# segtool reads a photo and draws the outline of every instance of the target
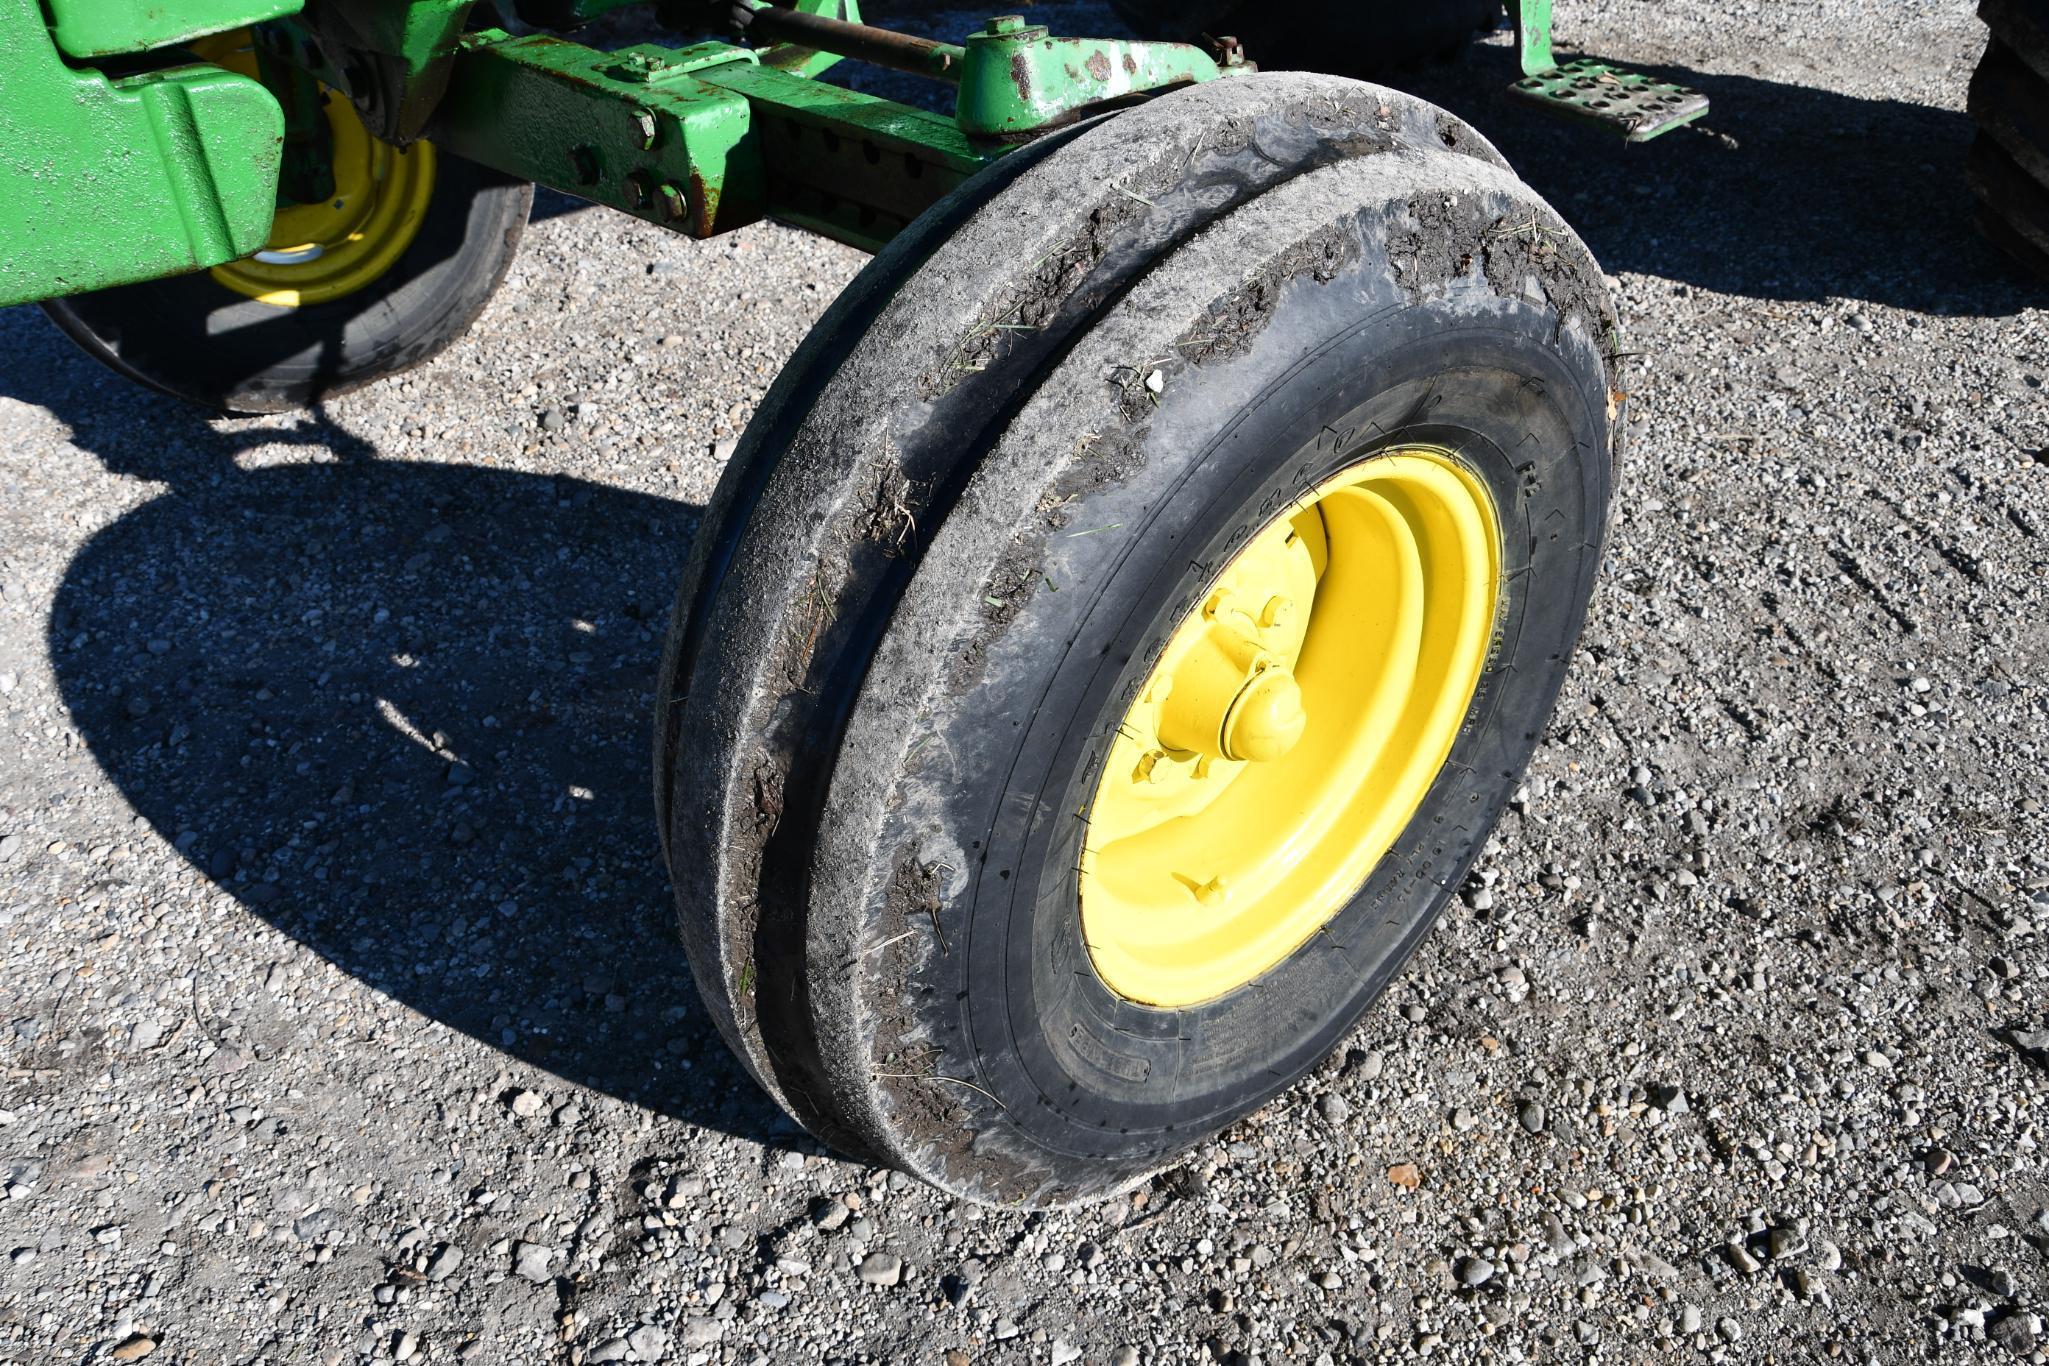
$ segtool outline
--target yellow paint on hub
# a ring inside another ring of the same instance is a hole
[[[276,307],[293,308],[326,302],[359,291],[386,273],[411,245],[425,217],[435,180],[435,149],[424,140],[402,149],[373,137],[348,99],[323,86],[321,92],[332,139],[334,195],[321,203],[284,205],[277,212],[266,247],[254,255],[213,268],[210,275],[225,287]],[[217,65],[254,77],[258,67],[246,33],[215,40],[200,54]]]
[[[1199,608],[1179,625],[1119,728],[1091,806],[1080,884],[1081,927],[1097,973],[1115,992],[1135,1002],[1170,1008],[1206,1002],[1250,983],[1305,943],[1353,897],[1419,808],[1451,750],[1489,656],[1500,589],[1500,530],[1491,494],[1447,450],[1419,447],[1378,454],[1323,482],[1265,528],[1226,566]]]

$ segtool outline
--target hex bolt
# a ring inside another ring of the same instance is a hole
[[[1025,21],[1021,16],[1008,15],[991,18],[985,28],[985,32],[992,35],[1016,33],[1025,27]]]
[[[651,178],[646,171],[634,171],[626,177],[625,184],[626,199],[630,208],[636,211],[641,211],[649,208],[654,192]]]
[[[633,126],[640,141],[641,151],[652,150],[657,141],[659,126],[654,112],[646,107],[635,106],[631,112]]]
[[[1142,756],[1135,767],[1133,776],[1134,781],[1152,784],[1157,784],[1165,781],[1169,775],[1167,764],[1167,757],[1163,751],[1153,750]]]
[[[688,213],[688,202],[684,191],[672,182],[664,182],[656,189],[663,218],[671,222],[681,221]]]

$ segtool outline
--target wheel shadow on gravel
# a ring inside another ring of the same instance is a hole
[[[1508,48],[1476,45],[1462,64],[1409,74],[1397,83],[1458,113],[1496,143],[1519,173],[1577,229],[1606,269],[1645,274],[1736,295],[1791,302],[1846,298],[1946,315],[2005,316],[2042,303],[2046,293],[1980,236],[1964,166],[1974,127],[1966,114],[1897,100],[1860,98],[1792,83],[1655,66],[1643,69],[1708,93],[1714,105],[1700,129],[1679,129],[1641,146],[1511,100],[1506,87],[1519,73]]]
[[[374,458],[374,447],[316,414],[291,430],[220,427],[192,409],[105,377],[39,317],[0,314],[11,358],[0,393],[50,408],[110,470],[170,486],[92,536],[70,563],[55,598],[47,649],[75,728],[136,810],[189,861],[246,908],[364,982],[432,1018],[569,1080],[698,1125],[788,1147],[797,1134],[733,1061],[697,1001],[677,935],[649,797],[649,705],[664,619],[698,508],[569,478]],[[332,454],[325,462],[242,469],[237,456],[280,441]],[[208,992],[261,989],[256,981],[207,983]]]

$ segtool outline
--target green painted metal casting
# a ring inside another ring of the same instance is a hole
[[[961,61],[955,119],[963,132],[975,137],[1009,137],[1030,134],[1068,120],[1087,107],[1131,96],[1214,79],[1221,73],[1217,63],[1197,48],[1180,44],[1053,38],[1043,26],[1026,24],[1016,16],[993,19],[983,31],[968,38]]]
[[[754,64],[753,53],[718,43],[678,50],[638,48],[610,54],[545,35],[516,37],[488,29],[467,38],[433,131],[433,140],[451,152],[702,237],[762,200],[758,158],[736,155],[750,134],[751,112],[747,99],[700,78],[724,63]]]
[[[256,81],[209,66],[185,66],[112,80],[96,72],[72,69],[62,60],[35,0],[0,0],[0,305],[142,280],[219,264],[261,248],[268,234],[275,205],[284,117],[276,100]]]
[[[76,60],[143,52],[298,12],[304,0],[152,0],[146,4],[119,3],[115,0],[45,0],[50,31],[59,49]]]
[[[772,213],[872,250],[996,154],[978,149],[944,117],[764,66],[755,51],[714,42],[676,50],[647,45],[607,54],[548,36],[516,37],[490,29],[468,36],[431,136],[450,151],[692,235],[710,236]]]
[[[711,42],[677,50],[648,45],[606,54],[561,39],[488,30],[466,36],[429,136],[460,155],[695,235],[708,236],[771,214],[872,250],[1010,144],[1111,100],[1217,77],[1220,67],[1202,52],[1182,45],[1058,39],[1017,19],[997,19],[959,47],[838,23],[839,0],[811,0],[810,8],[768,15],[763,31],[820,44],[837,41],[888,63],[958,83],[956,115],[942,116],[806,79],[827,51],[791,41],[754,49]]]

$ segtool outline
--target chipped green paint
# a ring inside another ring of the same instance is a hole
[[[1028,25],[1014,16],[995,19],[964,43],[955,118],[961,130],[971,136],[1003,138],[1031,134],[1072,119],[1089,107],[1122,98],[1215,79],[1222,73],[1217,63],[1200,50],[1184,44],[1053,38],[1044,26]]]
[[[268,236],[275,204],[284,116],[276,100],[256,81],[209,66],[185,66],[112,80],[95,71],[72,69],[62,60],[35,0],[0,0],[0,305],[142,280],[219,264],[258,249]]]
[[[1552,42],[1552,0],[1516,0],[1515,25],[1519,61],[1524,77],[1534,77],[1547,74],[1556,68]]]

